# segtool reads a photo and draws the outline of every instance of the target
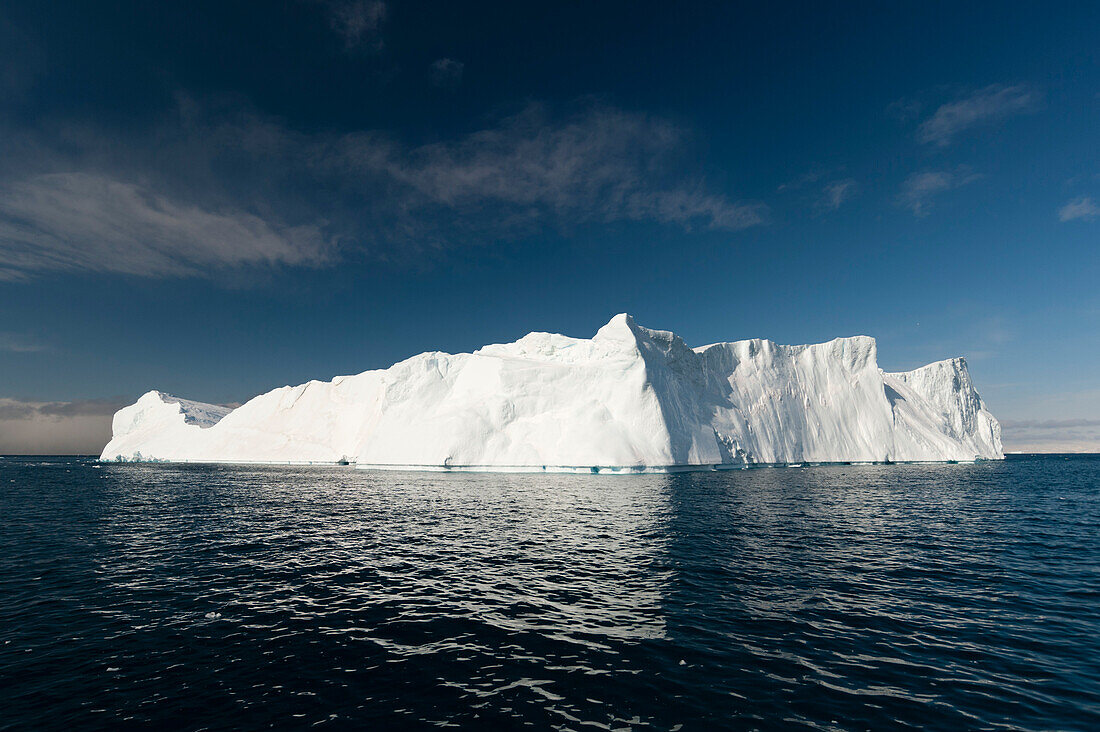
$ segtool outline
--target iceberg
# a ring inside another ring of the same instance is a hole
[[[732,468],[759,465],[853,462],[968,461],[1003,458],[1000,427],[976,391],[963,358],[937,362],[909,372],[889,373],[878,368],[876,341],[866,336],[840,338],[817,345],[785,346],[761,338],[691,348],[673,333],[641,327],[628,315],[620,313],[588,340],[535,331],[513,343],[489,345],[469,354],[425,352],[384,369],[274,389],[234,409],[187,400],[152,390],[114,415],[112,439],[102,452],[101,460],[140,461],[353,464],[360,468],[452,470],[629,472]]]

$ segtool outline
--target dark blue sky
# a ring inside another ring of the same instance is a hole
[[[1100,294],[1100,54],[1100,7],[1095,3],[879,3],[639,4],[340,2],[214,3],[6,3],[0,11],[0,391],[9,405],[134,397],[152,387],[207,401],[239,401],[279,385],[381,367],[423,350],[463,351],[543,329],[586,337],[620,310],[696,344],[755,336],[796,344],[861,333],[877,336],[882,367],[901,370],[964,354],[991,410],[1006,422],[1006,447],[1100,444]]]

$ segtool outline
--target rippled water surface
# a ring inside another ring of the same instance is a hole
[[[1047,456],[972,465],[856,466],[625,476],[376,473],[345,468],[101,465],[81,459],[0,458],[0,728],[113,727],[136,723],[181,728],[423,726],[610,728],[878,728],[882,727],[1100,729],[1100,458]]]

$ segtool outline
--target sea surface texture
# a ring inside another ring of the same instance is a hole
[[[188,729],[444,726],[609,729],[809,728],[1100,729],[1100,457],[1010,456],[1006,461],[961,465],[836,466],[637,476],[377,473],[353,469],[174,465],[103,465],[80,458],[0,458],[0,729],[124,728],[140,725]]]

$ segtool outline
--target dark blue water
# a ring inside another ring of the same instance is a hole
[[[1100,457],[1011,457],[1003,463],[931,466],[848,466],[651,476],[579,476],[374,473],[343,468],[99,465],[84,459],[0,459],[0,728],[157,726],[175,728],[426,726],[608,728],[967,728],[1100,729]]]

